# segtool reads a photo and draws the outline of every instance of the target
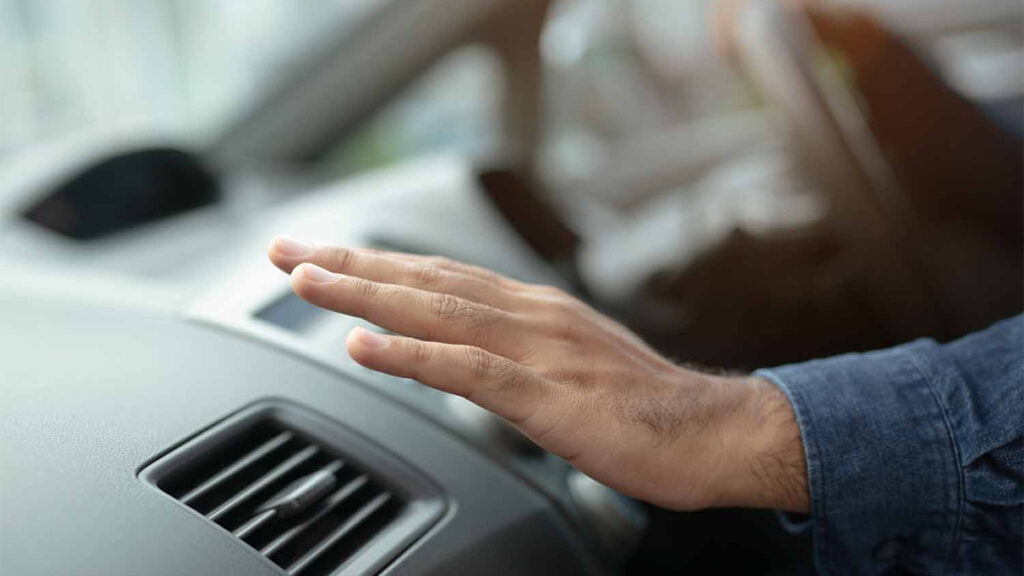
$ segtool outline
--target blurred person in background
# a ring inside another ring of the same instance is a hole
[[[780,509],[787,527],[812,530],[817,568],[821,574],[1020,574],[1024,565],[1024,317],[1018,315],[946,344],[927,339],[872,353],[852,354],[738,375],[708,374],[670,362],[623,327],[561,290],[518,282],[481,268],[438,258],[318,244],[280,236],[269,247],[271,261],[290,275],[294,292],[315,305],[368,320],[394,334],[379,334],[358,328],[349,335],[348,351],[363,366],[462,396],[510,421],[525,435],[594,478],[629,495],[678,511],[727,506]],[[997,249],[1022,254],[1022,152],[1020,136],[1007,133],[976,108],[950,90],[916,54],[866,12],[811,7],[807,12],[824,42],[843,47],[870,110],[870,121],[911,200],[928,219],[966,224],[983,232]],[[732,51],[732,17],[741,2],[724,2],[716,22],[724,51]]]
[[[1024,211],[1024,153],[1019,126],[1005,121],[958,93],[946,83],[935,66],[868,11],[856,8],[856,3],[789,2],[801,6],[829,55],[841,63],[843,80],[853,88],[871,134],[908,205],[921,226],[951,238],[970,236],[983,252],[1006,263],[1001,277],[975,277],[977,285],[1006,283],[1002,290],[978,290],[976,298],[987,299],[990,312],[961,323],[951,320],[958,312],[937,304],[926,311],[930,321],[917,326],[909,307],[903,317],[879,301],[884,281],[874,282],[869,276],[884,274],[867,262],[855,262],[844,254],[843,240],[828,226],[782,234],[751,234],[741,227],[686,268],[650,277],[646,294],[667,301],[685,303],[686,322],[663,332],[643,332],[659,349],[704,363],[732,365],[738,357],[743,367],[793,362],[850,351],[891,346],[921,335],[946,341],[1016,312],[1024,298],[1024,247],[1020,226]],[[730,0],[717,3],[711,22],[720,51],[737,64],[742,59],[737,44],[739,22],[749,0]],[[947,286],[965,282],[953,265],[938,270],[933,283]],[[732,281],[740,270],[753,281],[740,285]],[[844,330],[822,331],[830,325],[844,325]],[[939,254],[949,246],[936,246],[930,249]]]
[[[1022,255],[1021,217],[1024,212],[1024,175],[1021,162],[1024,157],[1024,141],[989,117],[986,113],[951,89],[924,59],[869,12],[849,3],[839,5],[811,0],[791,0],[787,3],[805,11],[821,41],[842,53],[851,70],[859,94],[864,98],[871,130],[882,145],[913,205],[930,218],[967,224],[985,231],[1000,248]],[[749,0],[723,0],[714,13],[713,22],[720,51],[735,58],[735,18]]]

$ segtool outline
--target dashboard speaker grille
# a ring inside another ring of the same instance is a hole
[[[251,547],[289,575],[320,576],[366,572],[379,569],[439,518],[445,505],[438,489],[418,472],[357,435],[305,409],[285,403],[271,403],[248,410],[203,433],[144,469],[139,477]]]

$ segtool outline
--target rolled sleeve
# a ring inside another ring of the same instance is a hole
[[[941,346],[928,339],[888,350],[863,354],[854,354],[757,372],[784,390],[794,409],[805,449],[811,505],[810,516],[816,564],[821,575],[886,573],[894,569],[916,573],[945,574],[958,564],[953,557],[963,552],[959,541],[965,506],[965,470],[986,451],[1020,439],[1021,358],[1020,317],[1007,327],[998,327],[994,342]],[[965,355],[995,375],[980,383],[972,381],[973,367],[962,362]],[[1019,471],[1008,476],[1020,484]]]

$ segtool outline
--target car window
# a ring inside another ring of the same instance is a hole
[[[298,58],[328,38],[351,30],[373,8],[386,0],[110,0],[5,0],[0,3],[0,106],[4,120],[0,136],[0,156],[49,138],[103,124],[139,119],[191,138],[213,134],[256,97],[291,58]]]
[[[404,90],[395,101],[382,109],[352,136],[344,138],[325,154],[322,167],[326,172],[341,175],[382,166],[419,154],[455,152],[473,157],[484,156],[495,152],[499,130],[501,94],[503,80],[498,60],[493,51],[483,46],[471,44],[458,49],[435,63],[425,74]]]

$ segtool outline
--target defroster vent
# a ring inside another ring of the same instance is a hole
[[[139,477],[255,549],[289,575],[320,576],[374,572],[385,565],[440,517],[445,506],[439,490],[421,474],[363,438],[306,409],[281,402],[258,404],[209,430],[145,468]]]

